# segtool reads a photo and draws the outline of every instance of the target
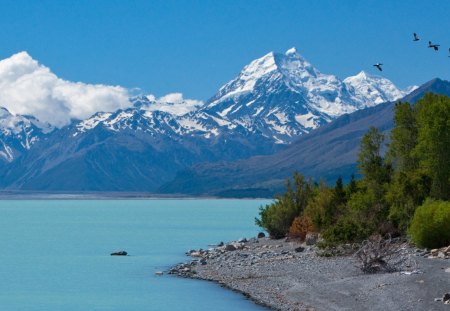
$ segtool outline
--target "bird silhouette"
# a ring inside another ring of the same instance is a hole
[[[431,40],[430,42],[429,40],[428,47],[430,48],[434,48],[435,51],[438,51],[440,45],[438,44],[432,44]]]
[[[372,65],[375,67],[380,71],[382,71],[382,67],[380,67],[384,64],[379,63]]]
[[[414,38],[413,41],[419,41],[420,39],[416,33],[413,33]]]

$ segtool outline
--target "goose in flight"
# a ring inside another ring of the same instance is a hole
[[[384,64],[378,63],[373,65],[375,67],[380,71],[382,71],[382,65]]]
[[[419,41],[420,39],[416,33],[413,33],[414,38],[413,41]]]
[[[430,48],[434,48],[435,51],[438,51],[440,45],[438,44],[432,44],[431,40],[430,42],[429,40],[428,47]]]

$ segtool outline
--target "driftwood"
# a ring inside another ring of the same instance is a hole
[[[412,257],[408,254],[406,241],[398,239],[399,238],[394,239],[390,237],[384,240],[381,236],[373,236],[367,240],[363,241],[359,250],[354,255],[358,262],[358,267],[365,273],[388,272],[393,272],[408,269],[417,269],[417,263],[410,258]]]

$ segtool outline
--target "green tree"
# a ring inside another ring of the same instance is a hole
[[[436,95],[429,93],[424,96],[424,98],[417,103],[418,141],[414,155],[418,157],[420,165],[431,178],[431,189],[430,196],[436,199],[450,200],[450,104],[450,98],[442,95]]]
[[[259,212],[260,218],[255,218],[255,223],[266,230],[272,238],[282,238],[287,234],[292,223],[296,217],[301,216],[309,201],[314,194],[314,185],[311,180],[306,180],[303,175],[295,171],[293,179],[293,183],[288,179],[286,182],[286,186],[287,190],[284,194],[276,196],[274,203],[261,207]]]
[[[416,170],[418,167],[418,160],[413,151],[416,147],[418,140],[418,126],[414,106],[407,103],[397,103],[395,106],[394,121],[394,127],[391,132],[391,141],[387,155],[388,159],[392,162],[394,167],[397,172],[410,172]]]
[[[358,167],[360,171],[363,176],[363,180],[370,183],[374,183],[381,186],[384,182],[388,181],[389,174],[388,173],[389,171],[384,162],[384,160],[381,154],[382,150],[381,150],[384,140],[384,136],[378,129],[374,127],[370,127],[368,131],[363,137],[361,141],[360,149],[358,155]]]

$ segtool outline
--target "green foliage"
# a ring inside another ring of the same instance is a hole
[[[401,233],[406,233],[417,206],[421,205],[429,194],[430,190],[431,180],[427,175],[420,171],[416,171],[412,172],[398,172],[394,177],[392,182],[389,186],[386,196],[386,202],[390,205],[389,216],[389,220],[392,221],[396,228],[398,228]]]
[[[394,163],[393,164],[397,172],[406,172],[414,170],[418,168],[418,160],[413,151],[417,145],[418,135],[418,127],[416,115],[415,106],[411,105],[408,103],[397,103],[395,106],[394,123],[394,127],[391,132],[391,142],[389,146],[389,150],[387,155],[389,160]]]
[[[384,141],[384,136],[378,129],[374,127],[370,127],[369,131],[362,138],[359,152],[358,157],[358,167],[365,181],[369,183],[380,185],[388,180],[388,170],[384,163],[383,157],[381,155],[381,148]]]
[[[305,210],[305,214],[310,218],[313,224],[314,230],[319,231],[323,230],[333,224],[337,213],[336,205],[335,207],[334,202],[334,194],[333,190],[329,188],[323,183],[319,187],[316,195],[312,197],[308,205]]]
[[[300,173],[294,172],[294,186],[289,179],[287,182],[287,191],[282,195],[277,196],[274,203],[261,207],[259,212],[260,218],[256,218],[255,221],[257,225],[263,228],[274,238],[281,238],[287,235],[294,219],[302,214],[310,199],[314,194],[314,186],[312,182],[306,180]]]
[[[445,96],[430,94],[426,94],[424,98],[417,103],[418,137],[418,142],[415,150],[415,154],[419,159],[421,166],[431,178],[432,182],[430,196],[437,199],[450,200],[450,105],[450,98]]]
[[[353,174],[348,185],[344,186],[341,177],[338,178],[334,187],[329,187],[324,183],[314,184],[310,181],[306,181],[302,175],[295,173],[293,182],[287,181],[287,192],[277,197],[274,203],[260,209],[260,218],[256,219],[256,223],[267,230],[273,238],[285,237],[291,228],[292,234],[303,236],[310,223],[303,220],[311,220],[314,230],[322,232],[325,239],[323,243],[331,245],[339,243],[358,242],[373,234],[404,234],[408,232],[419,245],[433,247],[440,245],[450,244],[450,203],[445,201],[432,201],[426,199],[450,200],[450,97],[427,94],[416,106],[405,103],[399,103],[395,105],[394,127],[391,133],[389,146],[385,157],[383,157],[384,135],[377,129],[372,126],[362,139],[358,156],[358,166],[361,179],[356,181]]]
[[[450,202],[446,201],[435,201],[429,199],[422,205],[416,209],[409,232],[413,240],[418,246],[432,248],[436,248],[450,245]]]
[[[344,243],[358,242],[363,240],[367,238],[371,234],[371,230],[367,228],[360,222],[350,217],[345,217],[340,219],[336,224],[327,229],[323,232],[323,236],[326,241],[328,246]]]

